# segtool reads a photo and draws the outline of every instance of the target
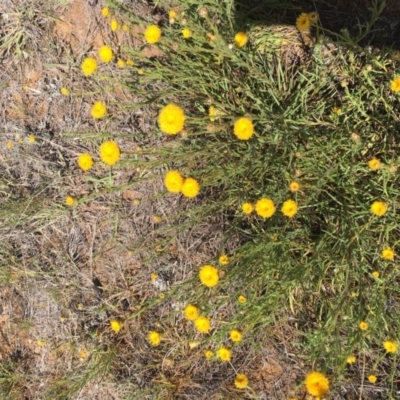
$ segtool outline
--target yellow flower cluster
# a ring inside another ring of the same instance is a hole
[[[164,180],[164,184],[167,190],[171,193],[182,193],[185,197],[189,198],[193,198],[198,195],[200,190],[200,186],[197,180],[193,178],[189,177],[185,178],[176,170],[169,170],[165,175]]]
[[[325,396],[329,389],[329,382],[325,375],[319,372],[313,371],[306,376],[304,383],[306,387],[307,392],[311,395],[316,397],[320,397]]]

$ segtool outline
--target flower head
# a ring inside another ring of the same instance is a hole
[[[110,320],[110,325],[111,331],[112,329],[115,333],[119,333],[119,331],[120,331],[122,327],[122,323],[120,321],[116,320],[112,320],[111,322]]]
[[[199,316],[199,308],[195,306],[190,304],[186,306],[184,310],[184,314],[187,320],[193,321],[196,320]]]
[[[199,276],[200,280],[202,284],[208,287],[213,287],[217,285],[219,280],[218,269],[211,265],[205,265],[200,269]]]
[[[160,28],[156,25],[151,25],[147,27],[144,34],[146,42],[150,44],[154,44],[158,42],[160,40],[162,32]]]
[[[8,141],[6,145],[6,146],[8,149],[12,149],[13,145],[13,142],[12,141]]]
[[[381,256],[383,259],[393,261],[395,256],[395,253],[393,249],[388,247],[388,248],[383,249],[381,253]]]
[[[65,87],[61,87],[60,92],[62,95],[67,96],[71,93],[70,92],[69,89]]]
[[[98,119],[103,118],[107,113],[107,108],[104,102],[98,101],[94,103],[91,110],[91,114],[93,118]]]
[[[249,118],[245,117],[240,117],[242,118],[237,119],[234,124],[234,133],[237,138],[241,140],[246,140],[250,139],[254,132],[254,127],[252,122]]]
[[[292,181],[289,185],[289,190],[294,193],[299,191],[300,189],[300,183],[299,183],[296,181]]]
[[[115,141],[106,141],[101,144],[101,145],[99,149],[100,157],[103,162],[111,166],[113,165],[119,160],[120,156],[120,149],[118,145]]]
[[[238,297],[238,302],[242,304],[246,303],[247,300],[245,296],[241,295]]]
[[[386,351],[386,352],[391,353],[396,353],[398,348],[398,346],[396,342],[389,340],[383,342],[383,346]]]
[[[110,23],[110,29],[113,31],[117,31],[119,28],[119,24],[117,20],[116,19],[112,19]]]
[[[390,86],[392,91],[397,92],[399,92],[400,90],[400,77],[397,77],[391,81],[391,86]]]
[[[194,322],[196,328],[198,332],[203,333],[207,333],[210,331],[211,327],[210,319],[209,318],[204,316],[199,316]]]
[[[367,330],[369,325],[368,324],[366,321],[361,321],[359,324],[359,329],[363,331],[366,331]]]
[[[378,216],[382,216],[386,213],[388,208],[387,204],[381,201],[374,201],[372,204],[370,209],[372,213]]]
[[[117,64],[118,67],[122,69],[126,67],[126,62],[124,60],[120,59],[118,59]]]
[[[148,334],[148,339],[149,343],[153,346],[157,346],[160,344],[161,340],[161,334],[155,331],[150,331]]]
[[[67,196],[65,200],[65,204],[68,206],[74,206],[76,204],[76,200],[75,198],[71,196]]]
[[[299,31],[305,31],[309,29],[310,27],[310,19],[309,14],[305,13],[301,13],[299,17],[297,18],[296,22],[296,26]]]
[[[375,384],[377,380],[377,377],[375,375],[371,374],[367,377],[367,378],[370,383]]]
[[[293,200],[288,200],[284,202],[281,209],[282,213],[289,218],[291,218],[297,213],[298,209],[297,203]]]
[[[108,7],[104,7],[101,12],[102,16],[105,17],[109,16],[110,12],[110,9]]]
[[[247,387],[248,385],[248,379],[246,375],[241,373],[239,375],[238,373],[234,381],[235,387],[239,389],[243,389]]]
[[[98,67],[97,61],[95,58],[91,57],[88,57],[84,59],[81,65],[81,69],[83,73],[85,76],[89,76],[96,72]]]
[[[215,122],[217,115],[217,110],[214,106],[210,106],[209,109],[209,118],[211,122]]]
[[[244,32],[239,32],[235,35],[234,42],[235,40],[235,45],[240,48],[244,46],[245,46],[248,41],[248,37],[246,33]]]
[[[192,33],[190,29],[186,28],[182,30],[182,37],[185,39],[189,39],[192,35]]]
[[[169,170],[165,175],[164,180],[164,184],[167,190],[171,193],[180,193],[181,190],[183,185],[183,178],[181,174],[176,170]]]
[[[213,351],[209,350],[206,350],[204,353],[204,354],[207,359],[211,359],[209,358],[213,357],[214,354]]]
[[[31,133],[28,137],[28,142],[30,143],[34,143],[36,141],[36,137],[32,134]]]
[[[375,278],[379,278],[379,274],[380,275],[378,271],[374,271],[370,274]]]
[[[242,339],[243,335],[239,330],[235,329],[230,331],[230,339],[234,342],[240,342]]]
[[[268,198],[261,198],[256,202],[255,209],[257,214],[263,218],[269,218],[275,213],[276,209],[274,204],[272,200]]]
[[[318,13],[316,12],[310,12],[312,13],[308,13],[309,19],[311,23],[314,23],[318,21],[319,17]]]
[[[356,362],[356,357],[353,355],[351,355],[347,357],[346,361],[348,364],[352,364]]]
[[[189,198],[193,198],[197,196],[200,190],[200,187],[198,182],[195,178],[187,177],[183,182],[182,189],[181,187],[181,192],[184,196]]]
[[[225,347],[221,347],[221,348],[217,350],[217,352],[218,356],[221,360],[226,362],[231,361],[231,351],[230,349]]]
[[[372,158],[368,163],[369,168],[374,171],[379,169],[381,167],[381,163],[379,159],[375,158]]]
[[[79,155],[78,160],[78,164],[80,168],[84,171],[87,171],[91,169],[93,165],[93,159],[91,155],[87,153],[82,153],[84,154]]]
[[[242,204],[242,209],[243,213],[247,215],[251,214],[254,210],[254,206],[250,203],[248,202],[246,202]]]
[[[328,392],[329,388],[329,382],[327,378],[322,373],[313,371],[308,374],[305,379],[305,384],[307,392],[313,396],[317,397],[321,397],[323,396]]]
[[[222,265],[228,265],[229,263],[229,259],[228,255],[224,254],[219,257],[219,263]]]
[[[169,104],[163,108],[160,112],[158,118],[158,123],[160,127],[161,131],[167,134],[174,135],[178,133],[183,130],[185,119],[185,115],[183,109],[178,106],[174,104]]]
[[[105,45],[99,48],[99,57],[103,62],[108,63],[113,59],[113,52],[110,46]]]

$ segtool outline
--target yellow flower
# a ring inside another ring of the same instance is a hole
[[[149,343],[153,346],[157,346],[160,344],[161,340],[161,334],[155,331],[150,331],[148,334],[148,339]]]
[[[154,273],[152,273],[150,277],[152,281],[153,282],[154,282],[158,279],[158,275]]]
[[[387,204],[381,201],[374,201],[372,204],[370,209],[372,213],[378,216],[382,216],[386,213],[388,208]]]
[[[340,115],[341,114],[341,110],[340,108],[335,106],[335,107],[332,108],[332,112],[337,115]]]
[[[386,260],[390,260],[393,261],[395,256],[395,253],[393,249],[389,248],[384,248],[381,253],[381,257]]]
[[[235,329],[230,331],[230,339],[234,342],[239,342],[241,341],[243,336],[241,332],[239,330]]]
[[[348,364],[352,364],[356,362],[356,357],[353,355],[351,355],[347,357],[346,361]]]
[[[241,140],[246,140],[250,139],[254,132],[254,127],[252,122],[249,118],[245,117],[240,117],[242,118],[237,119],[234,124],[234,133],[237,138]]]
[[[6,145],[6,146],[8,149],[12,149],[13,145],[12,141],[8,141]]]
[[[235,36],[234,41],[236,46],[240,48],[244,46],[245,46],[248,41],[248,37],[246,33],[244,32],[238,32]]]
[[[289,218],[291,218],[297,213],[298,209],[297,203],[293,200],[288,200],[284,202],[281,209],[282,213]]]
[[[28,142],[30,143],[34,143],[36,140],[35,136],[32,134],[28,136]]]
[[[245,296],[241,295],[238,297],[238,302],[242,304],[246,303],[247,300]]]
[[[164,184],[168,191],[172,193],[180,193],[181,190],[183,185],[183,178],[181,174],[176,170],[169,170],[165,175],[164,180]]]
[[[105,45],[99,48],[99,57],[103,62],[108,63],[113,59],[113,52],[110,46]]]
[[[381,167],[381,163],[379,159],[375,158],[372,158],[368,163],[369,168],[374,171],[379,169]]]
[[[275,213],[276,209],[274,204],[272,200],[268,198],[260,198],[256,203],[255,207],[256,213],[260,216],[264,218],[269,218]]]
[[[184,39],[189,39],[192,35],[192,33],[190,29],[186,28],[182,30],[182,35]]]
[[[386,351],[386,352],[391,353],[396,353],[397,351],[398,346],[396,342],[389,340],[383,342],[383,346]]]
[[[380,275],[378,271],[374,271],[370,274],[375,278],[379,278],[379,274]]]
[[[363,331],[366,331],[367,330],[369,325],[368,324],[367,322],[363,321],[362,320],[359,324],[359,329]]]
[[[117,20],[113,19],[112,19],[110,23],[110,29],[113,31],[117,31],[119,28],[119,24]]]
[[[391,86],[390,86],[392,91],[397,92],[399,92],[400,90],[400,77],[397,77],[391,81]]]
[[[208,287],[213,287],[217,285],[219,280],[218,272],[217,268],[211,265],[205,265],[200,269],[199,276],[200,280],[202,284]]]
[[[184,314],[187,320],[193,321],[196,320],[199,316],[199,308],[195,306],[190,304],[186,306],[184,310]]]
[[[229,257],[225,254],[224,254],[219,257],[219,263],[222,265],[228,265],[229,263]]]
[[[133,60],[130,58],[128,58],[126,62],[126,65],[129,66],[133,66],[134,64]]]
[[[204,354],[207,359],[211,359],[209,358],[213,357],[214,354],[213,351],[209,350],[206,350],[204,353]]]
[[[98,67],[97,60],[91,57],[88,57],[84,59],[81,65],[81,69],[83,73],[85,76],[89,76],[96,72]]]
[[[102,102],[100,101],[98,101],[94,103],[91,110],[91,114],[93,118],[98,119],[102,118],[106,115],[107,111],[106,105]]]
[[[208,317],[200,316],[194,322],[196,329],[201,333],[207,333],[210,331],[211,327],[210,320]]]
[[[129,30],[129,26],[126,24],[124,24],[122,25],[122,29],[124,32],[128,32]]]
[[[65,204],[68,206],[74,206],[76,204],[76,200],[75,198],[71,196],[67,196],[65,200]]]
[[[93,165],[93,159],[91,155],[87,153],[82,153],[84,154],[79,155],[78,160],[78,164],[80,168],[84,171],[87,171],[91,169]]]
[[[69,89],[65,87],[62,87],[60,90],[61,94],[65,96],[68,96],[70,93]]]
[[[367,379],[368,379],[369,382],[373,384],[375,384],[377,380],[377,377],[375,375],[371,374],[370,374]]]
[[[248,215],[252,213],[254,209],[253,205],[251,203],[247,202],[246,202],[242,204],[242,210],[244,214]]]
[[[122,326],[121,322],[120,322],[117,320],[112,320],[111,322],[110,320],[110,325],[111,331],[112,329],[115,333],[119,333],[120,329],[121,331]]]
[[[79,351],[79,356],[82,360],[83,359],[87,357],[87,353],[86,350],[82,349]]]
[[[300,185],[297,181],[293,181],[289,184],[289,188],[291,192],[295,192],[299,191],[300,187]]]
[[[198,182],[196,179],[188,177],[184,181],[181,189],[181,193],[186,197],[191,198],[193,198],[197,196],[200,190],[200,187]]]
[[[111,166],[113,165],[119,160],[120,156],[120,149],[118,145],[115,141],[106,141],[101,144],[101,145],[99,149],[100,157],[103,162]]]
[[[169,14],[169,19],[176,19],[177,17],[177,12],[174,10],[170,10],[168,16]]]
[[[104,7],[101,12],[103,17],[105,17],[109,16],[110,12],[110,9],[108,7]]]
[[[296,21],[296,25],[297,29],[301,31],[305,31],[309,29],[310,25],[310,19],[308,14],[306,13],[301,13],[299,17],[298,17]]]
[[[185,115],[183,109],[178,106],[174,104],[167,104],[160,112],[158,118],[158,123],[160,127],[161,131],[167,134],[174,135],[178,133],[183,129],[185,120]]]
[[[221,348],[217,350],[217,353],[219,357],[221,360],[226,362],[231,361],[231,350],[225,347],[221,347]]]
[[[150,44],[154,44],[158,42],[160,40],[162,32],[160,28],[156,25],[151,25],[147,27],[144,34],[146,42]]]
[[[215,107],[214,106],[210,106],[209,109],[209,118],[211,122],[215,122],[217,114],[217,111]]]
[[[317,397],[321,397],[323,396],[328,392],[329,388],[329,382],[328,380],[322,373],[313,371],[308,374],[305,379],[305,384],[307,392],[313,396]]]
[[[117,66],[122,69],[126,67],[126,62],[124,60],[120,59],[117,61]]]
[[[237,375],[234,381],[235,387],[239,389],[243,389],[247,387],[248,385],[248,379],[246,375],[244,374],[237,374]]]

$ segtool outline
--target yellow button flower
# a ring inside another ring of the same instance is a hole
[[[205,265],[200,269],[199,273],[199,277],[202,284],[208,287],[213,287],[217,285],[219,281],[218,269],[211,265]]]
[[[83,73],[85,76],[89,76],[96,72],[98,67],[97,60],[91,57],[88,57],[84,59],[81,65],[81,69]]]
[[[248,385],[248,379],[246,375],[241,373],[239,374],[237,374],[235,379],[234,382],[235,387],[239,389],[243,389],[247,387]]]
[[[248,41],[248,37],[246,33],[244,32],[238,32],[235,36],[234,41],[236,46],[240,48],[244,46],[245,46]]]
[[[296,25],[297,29],[301,31],[305,31],[309,29],[310,27],[310,19],[309,14],[305,13],[301,13],[299,17],[298,17],[296,21]]]
[[[104,102],[98,101],[94,103],[91,109],[91,114],[93,118],[98,119],[103,118],[107,113],[107,108]]]
[[[181,174],[176,170],[169,170],[165,175],[164,180],[164,184],[167,190],[171,193],[180,193],[181,190],[183,185],[183,178]]]
[[[189,39],[192,35],[192,33],[190,29],[186,28],[182,30],[182,35],[184,39]]]
[[[400,91],[400,77],[397,77],[391,81],[391,86],[390,86],[392,91],[396,92],[396,93]]]
[[[388,247],[388,248],[383,249],[381,253],[381,256],[383,259],[393,261],[395,256],[395,253],[393,249]]]
[[[381,201],[374,201],[372,204],[370,209],[372,213],[378,216],[382,216],[385,214],[386,214],[388,208],[387,204]]]
[[[379,159],[375,158],[372,158],[368,163],[369,168],[374,171],[379,169],[381,167],[381,163]]]
[[[300,184],[296,181],[292,181],[289,185],[289,190],[294,193],[299,191],[300,189]]]
[[[254,132],[254,127],[252,122],[249,118],[245,117],[240,117],[242,118],[237,119],[234,124],[234,133],[237,138],[241,140],[247,140],[251,138]]]
[[[111,62],[114,56],[113,51],[110,46],[105,45],[101,47],[100,48],[98,54],[99,54],[99,58],[104,62],[107,63]]]
[[[186,197],[191,198],[193,198],[197,196],[200,190],[200,187],[198,182],[196,179],[188,177],[184,181],[181,189],[181,193]]]
[[[117,31],[119,28],[119,24],[117,20],[116,19],[112,19],[110,23],[110,29],[113,31]]]
[[[322,373],[313,371],[308,374],[305,379],[305,384],[307,392],[313,396],[318,397],[326,396],[325,395],[329,389],[329,382],[328,380]]]
[[[84,154],[79,155],[78,160],[77,159],[79,167],[84,171],[87,171],[91,169],[93,165],[93,159],[91,155],[87,153],[82,153]]]
[[[192,321],[196,320],[199,316],[199,308],[195,306],[190,304],[185,307],[184,312],[185,318],[191,321]]]
[[[209,318],[204,316],[199,316],[194,322],[196,328],[198,332],[203,333],[207,333],[210,331],[211,327],[210,319]]]
[[[225,362],[227,362],[231,361],[231,351],[229,348],[225,347],[221,347],[221,348],[217,350],[217,354],[220,359]]]
[[[362,320],[359,324],[359,329],[363,331],[366,331],[367,330],[369,325],[368,324],[367,322],[363,321]]]
[[[237,343],[241,341],[243,336],[241,332],[239,330],[235,329],[230,331],[230,338],[233,342]]]
[[[68,206],[74,206],[76,204],[76,200],[75,198],[71,196],[67,196],[65,200],[65,204]]]
[[[119,331],[120,331],[122,327],[122,323],[117,320],[114,320],[110,321],[110,325],[111,331],[112,329],[115,333],[119,333]]]
[[[254,206],[250,203],[248,202],[246,202],[242,204],[242,209],[243,213],[247,215],[251,214],[254,210]]]
[[[185,119],[185,115],[183,109],[178,106],[174,104],[167,104],[160,112],[158,118],[158,123],[160,128],[162,132],[167,134],[174,135],[178,133],[183,130]]]
[[[284,202],[281,209],[282,212],[286,217],[291,218],[297,213],[298,209],[297,203],[293,200],[288,200]]]
[[[101,160],[106,164],[111,166],[113,165],[119,160],[120,156],[120,149],[118,145],[115,141],[106,141],[101,144],[99,151]]]
[[[147,27],[144,34],[146,42],[150,44],[154,44],[158,42],[160,40],[162,33],[161,29],[156,25],[151,25]]]
[[[159,332],[154,331],[150,331],[148,334],[148,340],[151,345],[156,347],[157,346],[160,344],[162,336]]]
[[[263,218],[269,218],[275,213],[276,209],[274,204],[272,200],[268,198],[261,198],[256,202],[255,209],[257,214]]]
[[[385,341],[384,340],[383,345],[384,349],[389,353],[396,353],[398,348],[398,346],[396,342],[389,340]]]

